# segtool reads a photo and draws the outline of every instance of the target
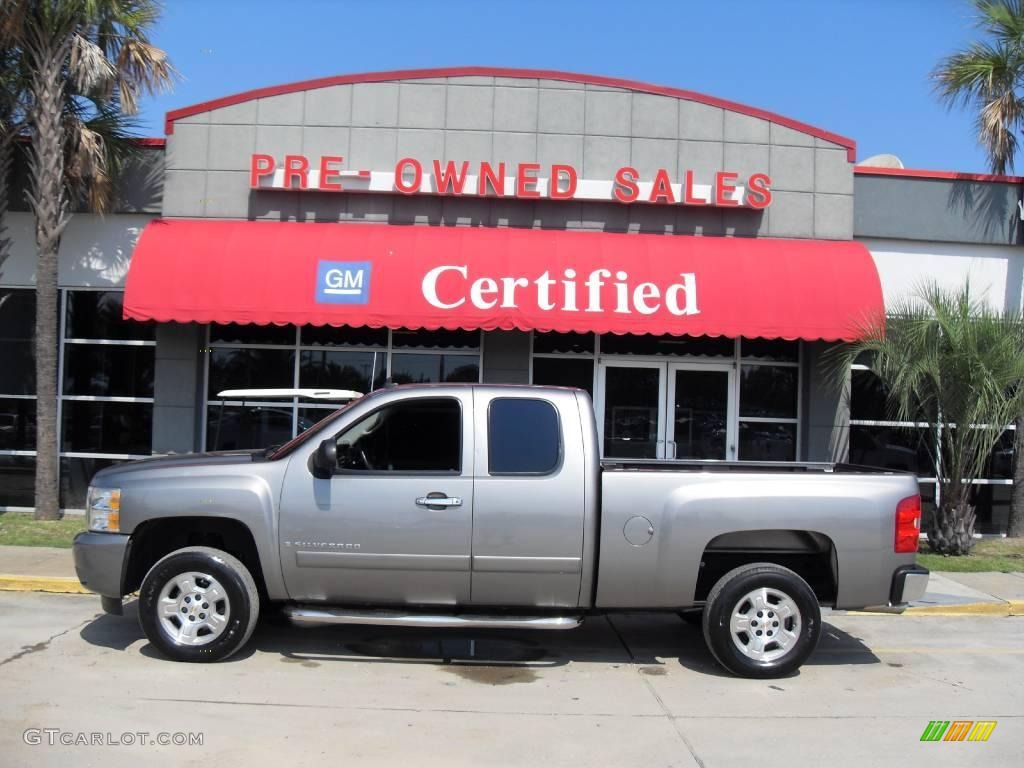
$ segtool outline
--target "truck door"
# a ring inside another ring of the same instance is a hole
[[[511,390],[507,393],[475,389],[476,445],[472,563],[472,603],[516,606],[577,607],[581,585],[585,515],[585,462],[582,430],[573,392],[537,395]],[[557,402],[573,404],[563,420]]]
[[[390,399],[336,433],[338,468],[332,478],[315,478],[305,457],[293,456],[286,475],[281,502],[280,541],[281,562],[288,592],[293,599],[348,603],[456,604],[470,601],[470,554],[473,499],[473,415],[471,390],[464,394]]]

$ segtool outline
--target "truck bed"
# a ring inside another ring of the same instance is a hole
[[[826,462],[752,461],[688,460],[657,459],[605,459],[600,462],[603,471],[609,472],[642,471],[740,472],[746,473],[755,472],[828,473],[849,474],[885,474],[900,475],[913,474],[905,471],[855,464]]]

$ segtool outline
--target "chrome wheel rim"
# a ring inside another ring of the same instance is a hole
[[[224,589],[213,576],[201,572],[189,571],[177,575],[167,581],[160,593],[157,609],[161,630],[171,641],[179,645],[198,646],[209,644],[218,638],[227,626],[230,618],[230,602]]]
[[[798,607],[792,598],[780,590],[772,588],[760,588],[748,592],[735,604],[730,619],[730,633],[734,644],[744,656],[759,662],[772,662],[784,657],[795,647],[801,631],[802,617]]]

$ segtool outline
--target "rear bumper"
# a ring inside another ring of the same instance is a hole
[[[927,586],[930,572],[922,566],[914,564],[912,565],[902,566],[895,571],[893,575],[889,602],[893,605],[900,605],[919,600],[924,596]]]
[[[76,574],[82,585],[106,598],[114,598],[119,602],[124,593],[122,591],[124,567],[130,539],[128,535],[108,533],[81,532],[75,538],[73,544],[73,555]],[[103,600],[105,609],[111,601]]]

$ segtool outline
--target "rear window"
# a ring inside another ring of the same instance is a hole
[[[546,474],[554,471],[559,463],[561,452],[560,430],[557,412],[552,404],[546,400],[517,398],[499,398],[492,401],[489,410],[488,454],[489,458],[489,474]]]

